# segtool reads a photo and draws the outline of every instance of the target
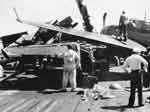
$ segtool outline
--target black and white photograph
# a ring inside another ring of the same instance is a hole
[[[150,108],[150,9],[150,0],[0,0],[0,112],[149,112]]]

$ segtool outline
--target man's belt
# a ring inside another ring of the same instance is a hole
[[[133,72],[137,71],[141,71],[141,69],[136,69],[138,70],[130,70]]]

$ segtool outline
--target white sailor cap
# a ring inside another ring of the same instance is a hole
[[[133,49],[133,52],[136,53],[140,53],[141,51],[141,49],[136,47],[136,48]]]

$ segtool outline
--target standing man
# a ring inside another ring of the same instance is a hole
[[[119,24],[120,36],[123,37],[123,41],[127,41],[127,17],[125,16],[125,12],[123,10],[121,16],[120,14]]]
[[[72,91],[76,89],[77,85],[76,80],[76,70],[79,66],[80,68],[80,58],[78,54],[74,49],[73,51],[73,47],[71,45],[67,45],[68,50],[63,54],[64,62],[64,68],[63,75],[63,79],[62,83],[63,89],[66,89],[68,83],[68,79],[69,80],[72,90]]]
[[[106,24],[106,19],[107,13],[106,11],[103,15],[103,28]]]
[[[142,89],[143,83],[143,76],[142,71],[143,69],[146,73],[147,71],[148,62],[141,56],[140,57],[141,50],[137,48],[136,48],[134,49],[133,50],[133,54],[126,59],[124,64],[123,66],[124,70],[127,70],[127,68],[130,68],[131,71],[130,76],[130,96],[129,100],[128,107],[133,107],[135,99],[135,93],[137,87],[138,90],[138,102],[139,106],[144,106],[143,101]]]

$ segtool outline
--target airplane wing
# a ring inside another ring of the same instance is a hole
[[[20,19],[18,15],[19,14],[15,14],[17,15],[17,21],[21,23],[28,24],[33,26],[45,28],[50,30],[55,31],[61,32],[69,35],[73,35],[72,38],[76,38],[77,36],[83,38],[83,39],[87,39],[92,41],[96,41],[102,43],[116,46],[125,48],[129,49],[133,49],[135,47],[139,47],[142,51],[146,51],[146,48],[140,44],[137,43],[131,40],[126,41],[128,42],[123,43],[115,39],[111,36],[94,33],[83,31],[79,31],[72,29],[68,29],[57,26],[44,24],[45,23],[34,22]],[[17,13],[16,10],[15,13]]]

